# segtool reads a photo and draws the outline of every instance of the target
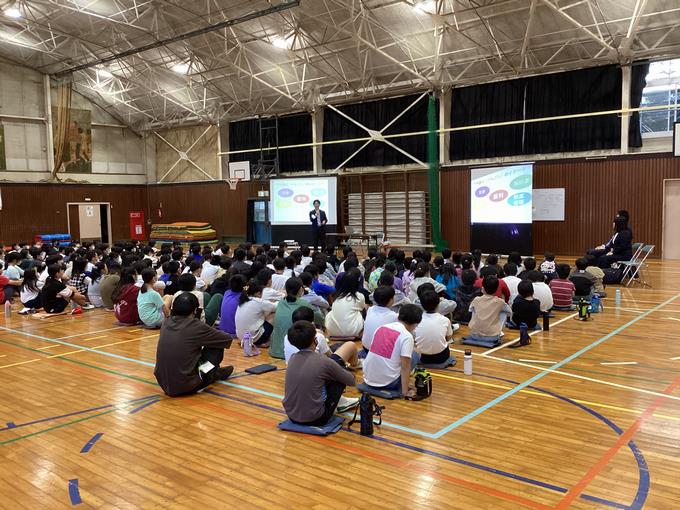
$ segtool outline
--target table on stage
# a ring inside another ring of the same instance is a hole
[[[347,245],[352,240],[357,240],[361,243],[362,241],[366,241],[366,249],[369,249],[371,246],[371,240],[375,241],[375,247],[378,248],[379,246],[378,240],[382,234],[370,234],[358,233],[327,233],[326,236],[328,238],[335,238],[336,240],[335,247],[339,247],[342,240],[344,239]]]

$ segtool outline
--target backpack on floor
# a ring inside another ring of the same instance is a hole
[[[603,283],[606,285],[616,284],[620,284],[622,280],[624,271],[624,267],[619,267],[615,268],[614,267],[608,268],[603,269],[604,275],[603,279]]]

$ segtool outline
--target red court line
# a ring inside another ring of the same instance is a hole
[[[573,501],[581,495],[581,494],[600,472],[605,468],[621,447],[628,443],[641,427],[642,423],[652,416],[657,409],[667,400],[663,397],[657,397],[648,408],[644,410],[636,421],[622,434],[621,434],[616,442],[588,472],[567,492],[563,498],[554,508],[557,510],[563,510],[570,506]],[[680,377],[678,377],[662,392],[665,394],[671,394],[676,387],[680,386]]]
[[[302,438],[319,443],[386,464],[400,469],[404,469],[419,473],[479,492],[501,499],[539,510],[550,510],[551,507],[525,498],[439,472],[418,467],[409,462],[351,445],[345,444],[325,437],[297,434]],[[272,421],[256,418],[212,404],[193,401],[186,401],[188,405],[212,410],[231,417],[268,427],[274,427]]]

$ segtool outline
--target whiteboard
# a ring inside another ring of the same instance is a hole
[[[533,221],[565,221],[565,188],[551,188],[549,189],[533,189]]]

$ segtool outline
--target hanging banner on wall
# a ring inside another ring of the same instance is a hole
[[[144,223],[144,211],[130,211],[129,215],[130,231],[130,238],[134,240],[145,240]]]
[[[70,109],[68,127],[64,141],[62,164],[60,171],[71,173],[92,173],[92,146],[91,123],[91,113],[89,110],[75,109]],[[55,119],[57,115],[57,110],[53,108],[53,115]],[[55,146],[55,155],[58,154]]]

